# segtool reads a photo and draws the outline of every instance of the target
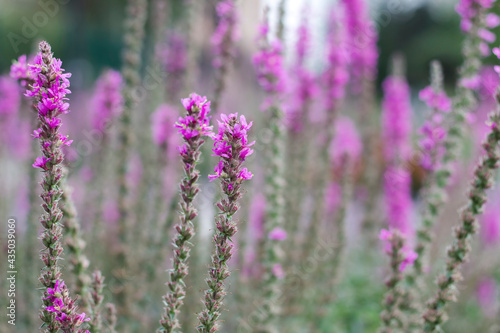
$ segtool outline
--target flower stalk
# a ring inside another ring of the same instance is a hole
[[[188,263],[191,247],[190,240],[194,236],[195,230],[193,221],[198,214],[193,202],[200,190],[197,184],[199,177],[199,171],[195,168],[200,161],[200,149],[205,141],[203,137],[211,134],[209,123],[210,102],[204,97],[193,94],[188,98],[183,99],[182,103],[186,111],[186,116],[178,121],[175,125],[183,137],[184,144],[178,148],[184,167],[185,176],[180,185],[181,200],[180,205],[180,222],[175,226],[176,234],[173,239],[173,268],[169,271],[171,280],[167,283],[168,291],[164,297],[165,313],[160,321],[161,327],[159,332],[173,332],[180,327],[178,316],[186,294],[186,287],[184,279],[188,274]]]
[[[226,293],[224,282],[230,275],[228,263],[232,256],[234,247],[230,240],[237,233],[237,227],[234,215],[239,209],[239,201],[242,196],[241,184],[254,176],[243,166],[243,161],[254,152],[250,147],[255,143],[248,143],[247,134],[253,123],[247,123],[245,117],[234,114],[227,115],[221,114],[218,134],[214,136],[214,144],[213,153],[221,158],[215,169],[215,174],[209,176],[211,181],[219,178],[224,196],[216,205],[220,211],[215,221],[216,228],[214,237],[215,249],[211,259],[212,260],[208,278],[206,280],[208,287],[204,294],[204,303],[205,309],[198,315],[199,325],[196,330],[201,333],[212,333],[218,331],[218,320],[221,314],[223,302]]]
[[[436,282],[438,289],[434,295],[426,304],[426,309],[423,315],[425,332],[440,332],[442,324],[446,321],[446,306],[449,302],[457,300],[457,292],[456,283],[462,280],[462,276],[460,270],[463,264],[467,261],[471,248],[471,240],[478,230],[477,216],[481,214],[484,205],[487,200],[486,190],[492,187],[494,171],[498,169],[500,157],[499,145],[500,141],[500,108],[499,108],[490,115],[488,124],[490,128],[490,132],[483,144],[485,155],[481,159],[476,167],[468,195],[468,202],[462,209],[460,213],[460,224],[454,228],[454,236],[453,243],[447,251],[447,261],[444,273],[439,276]],[[500,94],[497,92],[497,100],[500,104]]]

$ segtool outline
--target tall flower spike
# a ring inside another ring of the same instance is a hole
[[[192,93],[190,97],[182,100],[186,113],[185,117],[179,119],[175,125],[184,140],[184,144],[178,148],[184,167],[185,176],[180,185],[181,194],[180,213],[180,222],[175,226],[176,234],[173,240],[174,251],[173,256],[173,267],[170,271],[170,280],[167,284],[168,292],[164,297],[165,313],[160,322],[161,326],[160,332],[173,332],[180,327],[178,317],[179,311],[186,293],[186,286],[184,280],[188,273],[188,263],[191,247],[189,240],[194,236],[195,230],[193,222],[198,213],[194,206],[193,201],[200,190],[197,181],[199,177],[199,172],[196,168],[200,160],[200,149],[204,142],[203,137],[211,135],[211,128],[209,122],[210,103],[206,98]]]
[[[266,149],[267,158],[269,162],[266,169],[266,199],[267,203],[266,210],[265,231],[268,235],[273,229],[285,227],[285,206],[284,193],[286,184],[285,177],[285,133],[284,116],[281,103],[285,87],[282,42],[278,39],[274,39],[270,45],[268,41],[269,27],[266,9],[264,16],[264,21],[260,27],[259,38],[259,51],[254,57],[254,65],[256,69],[259,83],[266,96],[261,110],[268,111],[270,135],[269,145]],[[275,274],[277,265],[281,263],[283,258],[282,241],[267,238],[263,238],[263,260],[264,276],[262,284],[262,297],[264,316],[259,316],[257,325],[259,330],[273,329],[276,324],[276,317],[280,310],[280,306],[278,297],[283,280]]]
[[[121,72],[123,77],[124,83],[123,93],[124,105],[122,114],[120,118],[119,130],[119,140],[117,152],[117,170],[118,198],[117,198],[119,217],[118,234],[120,245],[116,255],[116,266],[119,266],[121,271],[127,271],[128,267],[128,260],[124,244],[127,242],[131,216],[130,211],[129,193],[130,187],[127,175],[130,157],[132,134],[132,114],[136,107],[138,102],[134,93],[140,82],[141,55],[143,46],[145,24],[148,2],[145,0],[128,0],[126,8],[125,33],[123,37],[124,45],[124,50],[122,54],[123,59]],[[126,283],[123,276],[117,276],[121,283],[125,284],[117,296],[117,302],[122,308],[122,312],[127,313],[130,303],[127,299],[128,295],[129,287]]]
[[[324,104],[323,108],[326,112],[324,121],[318,127],[321,140],[318,149],[318,159],[314,163],[315,169],[313,183],[313,206],[310,221],[310,225],[307,231],[303,252],[304,257],[309,256],[317,245],[318,240],[322,237],[320,230],[321,224],[324,218],[324,199],[327,184],[330,182],[330,161],[329,146],[335,134],[335,123],[340,110],[340,106],[345,96],[345,89],[349,78],[348,67],[348,55],[346,51],[347,41],[344,27],[340,23],[340,18],[336,7],[331,7],[329,14],[330,14],[328,26],[326,58],[326,67],[322,75],[323,97]]]
[[[403,329],[403,322],[399,315],[398,306],[404,294],[400,286],[403,276],[399,273],[414,262],[416,254],[405,243],[413,238],[413,229],[410,220],[412,206],[411,191],[411,176],[406,163],[410,156],[411,117],[410,94],[409,86],[403,76],[403,63],[401,58],[395,57],[393,61],[393,70],[394,74],[386,79],[383,84],[384,94],[382,120],[382,129],[385,144],[384,149],[386,168],[384,175],[384,198],[389,231],[382,230],[381,239],[386,241],[386,250],[391,258],[391,276],[386,284],[388,288],[383,304],[385,308],[381,314],[382,324],[379,332],[391,332],[395,329]]]
[[[219,2],[218,1],[216,9],[219,21],[211,40],[214,56],[213,65],[217,70],[216,85],[213,102],[213,107],[216,112],[225,86],[226,77],[231,61],[235,54],[235,49],[234,45],[239,37],[239,32],[237,27],[238,19],[236,8],[234,0],[223,0]]]
[[[82,324],[85,314],[82,319],[76,312],[76,306],[67,294],[67,289],[61,290],[63,297],[61,307],[54,309],[53,307],[56,301],[61,304],[61,300],[53,292],[58,289],[61,277],[60,267],[58,262],[62,255],[62,229],[61,222],[63,215],[59,203],[62,195],[61,182],[63,177],[62,164],[64,157],[61,146],[68,141],[59,132],[61,125],[60,116],[69,112],[66,94],[70,93],[69,87],[71,74],[63,72],[61,60],[54,58],[49,44],[44,41],[40,43],[40,51],[29,66],[29,71],[34,80],[31,86],[26,92],[26,96],[34,98],[40,127],[37,135],[43,156],[37,158],[33,166],[43,170],[43,178],[41,183],[44,214],[40,219],[43,229],[41,239],[44,246],[41,252],[41,258],[44,264],[39,279],[43,287],[43,308],[40,316],[46,328],[47,332],[54,333],[60,329],[64,332],[82,332],[78,327]]]
[[[249,143],[247,136],[252,123],[248,123],[243,115],[233,114],[228,115],[222,114],[219,123],[219,131],[214,137],[214,144],[213,153],[221,159],[215,168],[215,174],[209,176],[211,180],[220,179],[222,190],[225,196],[216,204],[220,211],[215,221],[216,228],[214,238],[215,248],[208,277],[206,280],[208,287],[204,295],[204,302],[205,308],[198,316],[200,325],[196,329],[201,333],[212,333],[218,330],[217,322],[222,312],[223,299],[226,294],[224,280],[229,277],[228,262],[231,258],[234,246],[230,243],[232,238],[237,232],[237,226],[232,216],[239,210],[239,200],[242,195],[241,185],[246,180],[251,179],[253,175],[243,166],[245,159],[253,153],[251,147],[255,142]]]
[[[411,209],[411,177],[405,163],[410,156],[411,113],[409,88],[404,78],[397,76],[391,76],[385,80],[383,84],[384,92],[382,124],[385,145],[384,150],[385,159],[388,166],[384,178],[385,198],[387,213],[388,223],[390,227],[397,229],[406,237],[411,237],[412,228],[409,222],[409,218]]]
[[[444,113],[451,111],[451,102],[443,91],[442,83],[443,79],[441,65],[435,61],[431,65],[431,85],[420,91],[420,99],[427,104],[431,111],[420,131],[421,136],[420,145],[421,158],[419,163],[429,172],[422,193],[423,197],[426,202],[422,214],[423,223],[417,232],[417,243],[415,247],[417,257],[412,268],[405,278],[406,284],[403,297],[404,301],[399,304],[399,308],[410,316],[408,323],[412,328],[418,328],[422,326],[418,313],[421,290],[418,290],[422,284],[420,280],[424,272],[424,263],[431,240],[432,227],[437,216],[436,209],[442,202],[445,194],[440,186],[441,180],[443,157],[446,151],[444,143],[447,133],[443,126],[444,122]]]
[[[396,229],[387,230],[383,229],[380,234],[380,239],[386,243],[386,249],[387,253],[390,257],[390,269],[391,273],[389,277],[386,281],[387,291],[384,297],[383,303],[384,309],[381,314],[382,325],[378,333],[390,333],[394,331],[392,326],[396,323],[397,328],[402,328],[402,319],[399,314],[397,307],[402,296],[402,289],[398,287],[403,278],[403,272],[407,266],[412,264],[416,257],[416,253],[414,252],[405,245],[405,236],[403,235]]]
[[[491,113],[488,123],[490,131],[483,145],[485,152],[475,169],[473,178],[468,193],[468,202],[463,208],[460,213],[460,224],[454,228],[454,237],[452,245],[447,249],[447,263],[443,274],[438,277],[437,282],[438,289],[435,294],[427,303],[423,318],[425,322],[424,332],[437,332],[441,331],[441,326],[446,320],[446,305],[451,301],[456,300],[458,290],[455,284],[462,279],[460,271],[462,266],[466,261],[471,250],[471,240],[478,230],[477,216],[481,214],[484,205],[487,199],[486,190],[492,187],[494,181],[493,176],[499,165],[500,155],[499,147],[500,139],[500,107],[497,105],[497,110]],[[500,104],[500,93],[497,92],[497,100]]]

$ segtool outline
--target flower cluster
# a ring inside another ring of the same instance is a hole
[[[469,32],[473,26],[472,19],[476,17],[478,13],[479,8],[490,8],[495,0],[460,0],[460,2],[456,5],[455,9],[462,19],[461,24],[462,31]],[[500,21],[498,17],[494,14],[487,17],[486,22],[488,28],[493,28],[499,25]],[[478,31],[478,33],[484,39],[491,43],[495,39],[493,34],[493,40],[489,41],[491,38],[485,36],[491,34],[491,32],[482,31]]]
[[[273,97],[278,96],[284,92],[285,88],[285,75],[282,50],[283,48],[281,41],[277,40],[273,40],[270,44],[267,39],[267,37],[270,28],[267,21],[261,25],[259,35],[260,50],[253,58],[253,62],[256,69],[258,81],[263,90],[267,93],[267,97],[261,107],[262,110],[266,110],[273,104]]]
[[[384,149],[386,160],[391,161],[398,158],[405,159],[409,157],[410,149],[411,115],[410,96],[410,92],[408,84],[402,77],[392,76],[386,79],[383,84],[384,98],[382,105],[384,111],[382,115],[383,138],[385,143]]]
[[[123,80],[121,75],[118,71],[112,70],[108,70],[102,74],[97,81],[94,94],[91,102],[93,115],[92,120],[94,128],[100,131],[104,131],[111,120],[119,115],[122,111],[124,101],[121,92],[123,88]]]
[[[188,98],[182,99],[182,104],[186,111],[188,111],[187,116],[179,118],[178,122],[174,126],[179,129],[178,131],[183,137],[187,141],[191,139],[198,138],[201,136],[210,136],[213,127],[209,126],[210,116],[207,115],[210,111],[210,101],[208,101],[206,97],[202,97],[194,93]],[[181,152],[186,149],[186,145],[179,148]]]
[[[69,73],[63,74],[62,61],[53,57],[50,45],[46,42],[40,42],[40,51],[29,66],[29,75],[34,78],[27,90],[25,96],[34,97],[34,104],[38,113],[38,121],[40,128],[34,131],[34,137],[39,139],[43,156],[36,159],[33,167],[42,169],[43,173],[41,198],[44,211],[40,221],[44,229],[40,238],[44,246],[40,256],[44,264],[39,279],[43,286],[43,301],[44,307],[40,317],[46,326],[48,331],[56,331],[59,327],[64,333],[75,332],[85,319],[85,315],[77,315],[75,302],[69,298],[68,292],[60,279],[61,274],[58,262],[63,255],[61,222],[63,215],[59,202],[63,194],[61,182],[63,177],[62,164],[64,157],[61,146],[71,144],[71,140],[59,133],[61,121],[58,117],[69,112],[69,105],[65,96],[69,93]]]
[[[237,41],[239,37],[239,31],[235,28],[237,20],[237,15],[235,5],[233,0],[225,0],[218,3],[216,9],[219,20],[218,25],[211,39],[212,46],[215,57],[213,61],[213,66],[217,68],[221,67],[223,65],[223,61],[229,56],[234,56],[235,51],[233,46],[235,41]]]
[[[411,145],[410,144],[411,120],[410,95],[408,84],[402,77],[396,76],[391,76],[383,82],[384,93],[382,123],[382,127],[385,145],[384,148],[385,158],[387,165],[384,177],[384,193],[386,208],[386,212],[389,226],[401,232],[403,236],[409,238],[413,230],[410,221],[411,203],[412,205],[411,192],[411,176],[408,169],[404,166],[405,161],[409,158]]]
[[[254,143],[248,143],[247,134],[253,123],[247,123],[245,117],[234,114],[227,115],[221,114],[221,121],[218,122],[219,126],[219,133],[213,136],[214,142],[213,152],[222,160],[215,168],[216,174],[210,176],[211,181],[220,177],[222,190],[225,195],[217,204],[220,213],[216,218],[216,229],[214,237],[215,251],[211,258],[212,262],[206,282],[208,287],[204,294],[205,309],[198,316],[200,324],[197,328],[199,333],[211,333],[217,331],[217,321],[221,314],[223,298],[226,294],[224,280],[230,276],[228,265],[233,253],[234,245],[231,240],[237,231],[237,225],[233,215],[239,210],[239,200],[242,196],[241,185],[244,180],[251,179],[253,175],[248,170],[242,166],[247,156],[251,155],[254,151],[250,148]]]
[[[243,180],[251,179],[253,175],[245,168],[240,167],[247,157],[253,153],[253,149],[250,148],[255,142],[248,143],[247,132],[252,126],[252,122],[248,123],[243,115],[238,118],[238,113],[229,115],[221,114],[221,118],[222,122],[218,120],[219,128],[219,132],[214,137],[215,141],[213,151],[215,156],[219,156],[221,159],[215,167],[215,174],[208,176],[211,181],[222,177],[223,187],[225,191],[231,192],[240,185]],[[235,173],[235,179],[228,176]],[[231,161],[236,161],[237,165],[232,164]]]
[[[345,29],[339,24],[339,17],[336,7],[331,11],[330,18],[327,46],[327,66],[323,76],[323,84],[325,88],[325,109],[330,111],[337,109],[337,103],[344,97],[346,85],[349,80],[349,70],[348,72],[349,58],[347,44],[347,35]]]
[[[165,313],[160,321],[161,327],[160,332],[171,332],[180,327],[178,315],[186,294],[186,285],[184,279],[188,273],[188,259],[190,255],[191,245],[190,240],[195,234],[194,220],[198,214],[193,202],[200,189],[197,183],[199,172],[196,167],[199,162],[201,153],[200,149],[204,142],[204,136],[212,135],[212,129],[209,125],[210,100],[193,93],[187,98],[181,100],[186,112],[186,116],[180,118],[175,125],[184,140],[184,144],[178,148],[184,167],[184,177],[180,184],[181,198],[179,215],[180,221],[175,227],[176,232],[173,238],[174,250],[172,262],[172,269],[169,270],[170,280],[167,284],[169,290],[164,297]]]
[[[44,298],[49,304],[45,309],[50,312],[55,314],[55,319],[59,324],[61,330],[65,333],[69,333],[71,332],[80,333],[84,331],[78,328],[85,322],[90,321],[90,318],[86,318],[85,313],[77,314],[77,307],[74,300],[70,296],[67,288],[63,280],[56,280],[54,288],[48,288],[47,290],[48,296]],[[87,329],[84,333],[90,333]]]

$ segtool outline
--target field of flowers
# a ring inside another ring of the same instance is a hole
[[[117,31],[122,43],[88,47],[99,54],[96,61],[69,56],[90,45],[52,38],[54,30],[74,29],[84,36],[97,29],[92,20],[63,20],[57,15],[89,9],[68,0],[40,0],[36,11],[8,28],[0,22],[0,86],[0,248],[0,333],[18,332],[73,333],[186,332],[253,332],[404,333],[409,332],[500,333],[500,190],[495,188],[500,157],[500,48],[495,44],[500,10],[496,0],[459,0],[449,12],[444,35],[433,34],[411,46],[393,29],[410,30],[415,21],[400,18],[422,12],[403,10],[406,0],[385,1],[348,0],[318,1],[319,7],[291,0],[253,2],[248,0],[127,0],[114,5],[103,2],[95,13],[109,17],[109,32]],[[435,50],[461,47],[461,57],[427,56],[426,39]],[[409,83],[408,77],[425,77],[425,85]],[[10,0],[0,0],[0,8],[10,11]],[[116,9],[123,11],[123,19],[116,19]],[[122,53],[110,51],[118,44]]]

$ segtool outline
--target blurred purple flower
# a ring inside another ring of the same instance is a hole
[[[215,57],[213,61],[213,66],[218,68],[222,66],[223,60],[224,62],[228,55],[233,57],[235,52],[234,48],[234,44],[239,38],[239,33],[236,28],[236,24],[238,19],[235,5],[233,0],[224,0],[217,3],[216,11],[219,18],[219,21],[215,31],[211,39],[212,46]]]
[[[6,119],[14,115],[18,112],[20,106],[21,94],[18,84],[12,79],[5,75],[0,77],[0,123],[5,123]]]
[[[307,25],[307,20],[304,19],[298,30],[298,38],[296,46],[296,60],[290,71],[288,78],[290,83],[290,93],[289,102],[285,104],[286,122],[288,127],[292,132],[297,133],[301,132],[304,127],[304,122],[308,120],[307,110],[309,105],[318,92],[318,88],[315,77],[306,67],[305,62],[310,43],[309,29]]]
[[[283,228],[277,227],[275,228],[269,232],[268,237],[268,238],[272,240],[276,240],[281,241],[286,240],[287,236],[287,233]]]
[[[194,93],[192,93],[189,98],[181,99],[183,107],[191,114],[184,117],[180,117],[178,121],[174,126],[179,129],[178,132],[183,136],[186,141],[201,136],[211,136],[213,127],[209,126],[210,116],[207,115],[210,111],[210,101],[208,101],[206,97],[202,97]]]
[[[118,71],[112,70],[107,70],[99,77],[96,83],[93,96],[91,102],[92,124],[93,128],[101,131],[105,131],[112,119],[120,115],[122,111],[124,101],[122,96],[123,80],[121,75]]]
[[[345,24],[348,35],[348,50],[351,60],[351,70],[353,74],[354,84],[354,92],[361,92],[361,82],[363,79],[374,80],[377,72],[377,62],[378,58],[377,41],[377,33],[376,29],[371,21],[368,13],[368,9],[364,0],[342,0],[345,10]]]
[[[499,306],[498,297],[498,284],[493,278],[489,277],[485,277],[480,280],[478,284],[476,293],[478,302],[482,310],[485,317],[492,318],[496,316],[498,311]]]
[[[283,268],[281,264],[275,264],[272,268],[272,274],[278,279],[282,279],[285,277],[285,273]]]
[[[322,78],[325,91],[325,109],[328,111],[336,110],[338,101],[344,97],[346,85],[349,79],[349,73],[348,69],[349,61],[349,56],[347,44],[347,35],[345,29],[340,23],[338,12],[336,8],[333,8],[330,14],[330,18],[327,45],[327,65]]]
[[[178,118],[179,112],[176,107],[168,104],[160,104],[151,116],[151,124],[153,141],[156,145],[167,149],[167,156],[172,159],[177,152],[175,148],[180,145],[179,138],[176,134],[174,126],[176,119]],[[179,147],[180,150],[183,147]]]
[[[330,147],[330,157],[331,161],[334,165],[339,166],[344,158],[348,157],[351,161],[355,161],[359,159],[362,151],[362,143],[361,138],[352,120],[347,117],[340,117],[335,124],[335,136],[332,141]]]
[[[265,100],[261,107],[262,110],[267,110],[272,104],[274,96],[279,98],[285,89],[285,77],[284,64],[282,52],[282,43],[278,40],[273,40],[270,44],[267,39],[268,23],[266,20],[259,28],[259,51],[254,55],[253,60],[257,73],[258,82],[267,95]]]
[[[382,128],[384,143],[384,153],[386,161],[393,161],[396,159],[406,160],[409,156],[410,152],[410,143],[411,121],[412,114],[410,102],[410,92],[408,84],[403,78],[395,76],[390,76],[383,82],[384,98],[382,105],[383,106],[382,121]]]

